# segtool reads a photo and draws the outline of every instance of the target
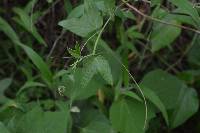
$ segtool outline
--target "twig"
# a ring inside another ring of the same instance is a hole
[[[52,8],[60,2],[60,0],[58,0],[54,2],[51,6],[52,7],[50,7],[46,10],[45,11],[41,17],[39,17],[39,19],[34,23],[37,23],[43,19],[43,17],[47,15],[51,10],[51,8]]]
[[[119,59],[114,56],[113,56],[120,64],[128,74],[136,86],[136,87],[142,96],[144,102],[145,110],[145,116],[144,125],[143,129],[145,130],[147,124],[148,116],[148,109],[147,102],[145,96],[145,94],[144,94],[142,89],[135,79],[134,77],[126,67]]]
[[[166,70],[167,71],[171,70],[172,69],[180,63],[185,56],[189,51],[194,44],[198,36],[196,33],[191,43],[190,44],[183,53],[181,57],[173,64],[169,66]]]
[[[61,34],[60,34],[54,42],[54,43],[47,57],[47,59],[51,56],[59,40],[62,38],[66,31],[64,30],[62,30]]]
[[[161,20],[147,15],[143,13],[136,8],[130,4],[126,2],[124,2],[126,5],[127,6],[133,10],[140,15],[146,18],[147,19],[151,20],[156,21],[163,24],[169,25],[183,29],[195,32],[196,33],[200,34],[200,31],[196,29],[184,26],[175,24],[173,23],[171,23],[164,21]]]
[[[98,31],[96,32],[86,40],[86,41],[83,45],[81,49],[81,53],[82,52],[86,45],[90,40],[91,39],[98,33],[100,32]]]

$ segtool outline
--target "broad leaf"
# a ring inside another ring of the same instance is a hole
[[[104,2],[105,8],[104,12],[108,13],[106,14],[108,15],[112,15],[113,14],[115,9],[115,5],[116,1],[114,0],[101,0]]]
[[[10,133],[3,123],[1,121],[0,123],[0,132],[3,133]]]
[[[159,24],[161,25],[157,26],[159,25],[156,25],[156,29],[154,29],[154,30],[151,37],[152,48],[152,52],[155,52],[167,46],[170,46],[176,38],[180,35],[181,29],[179,28],[168,25]],[[178,22],[173,20],[174,21],[169,21],[169,23],[178,24],[179,26],[179,23]]]
[[[86,37],[87,36],[92,32],[98,29],[102,26],[103,22],[103,19],[100,13],[96,7],[93,1],[89,0],[86,0],[84,4],[85,12],[80,18],[70,18],[66,20],[59,22],[59,25],[68,30],[82,37]]]
[[[183,123],[195,113],[197,112],[199,104],[197,99],[197,95],[196,91],[192,89],[187,87],[183,82],[174,76],[171,75],[161,70],[156,70],[146,74],[141,83],[141,85],[146,87],[152,90],[160,99],[166,108],[166,109],[170,111],[169,113],[168,111],[170,128],[174,128],[178,126]],[[156,100],[154,103],[155,104]]]
[[[155,70],[146,74],[143,79],[140,85],[144,86],[152,90],[161,100],[167,109],[173,109],[176,105],[174,104],[177,99],[178,99],[177,96],[180,92],[180,91],[183,86],[182,82],[175,77],[161,70]]]
[[[178,101],[174,104],[176,104],[176,109],[171,115],[171,127],[174,128],[180,125],[193,115],[193,114],[197,112],[199,107],[199,102],[198,98],[197,93],[193,88],[184,88],[184,90],[183,88],[178,96]]]
[[[67,18],[68,19],[74,18],[78,18],[82,16],[84,13],[84,5],[82,5],[84,4],[80,5],[74,8],[70,13]]]
[[[103,84],[104,83],[100,80],[98,80],[97,76],[94,76],[91,80],[87,81],[86,80],[87,84],[83,84],[82,81],[83,80],[82,77],[85,77],[84,69],[81,69],[77,68],[74,73],[66,75],[62,77],[62,83],[61,85],[65,86],[64,94],[69,97],[70,97],[72,101],[75,100],[80,100],[85,99],[94,95],[96,95],[97,90],[101,88]]]
[[[169,123],[167,111],[164,105],[158,96],[151,90],[145,87],[141,86],[143,92],[146,98],[150,100],[148,101],[151,101],[161,112],[163,116],[164,117],[167,124],[168,126],[169,124]]]
[[[43,112],[41,108],[39,107],[35,107],[34,109],[27,113],[18,121],[17,126],[17,132],[22,133],[65,133],[67,130],[68,122],[68,118],[67,109],[66,111],[52,112]]]
[[[80,133],[110,133],[114,132],[110,126],[110,125],[107,124],[103,122],[93,121],[95,122],[92,122],[88,125],[86,127],[82,128]]]
[[[94,60],[93,65],[95,65],[97,70],[102,77],[108,84],[113,85],[113,80],[112,76],[111,69],[107,60],[102,56],[97,56]]]
[[[100,56],[96,56],[98,57],[92,57],[88,59],[87,60],[84,66],[83,71],[83,76],[81,82],[81,84],[83,87],[87,85],[88,83],[92,78],[95,74],[100,74],[105,81],[109,84],[112,85],[113,83],[112,75],[110,67],[107,61],[104,57]]]
[[[126,99],[122,99],[113,103],[110,110],[110,119],[114,129],[118,131],[118,132],[127,133],[144,133],[145,131],[144,127],[145,115],[145,108],[144,104],[135,100]],[[148,112],[148,120],[149,120],[153,117],[153,113],[149,107]]]
[[[118,82],[118,81],[122,75],[122,72],[123,68],[122,70],[121,58],[118,54],[111,49],[107,43],[106,45],[106,42],[101,39],[100,39],[98,43],[97,49],[97,53],[101,53],[101,57],[102,55],[108,62],[110,66],[111,69],[112,67],[111,72],[113,77],[113,81],[114,83]],[[93,48],[93,45],[95,41],[96,40],[92,40],[91,43],[92,44],[87,46],[91,46],[89,47]]]
[[[80,114],[81,116],[80,120],[81,128],[81,133],[101,133],[99,132],[104,133],[116,133],[113,130],[109,121],[101,112],[93,109],[87,109],[83,111],[84,112]]]

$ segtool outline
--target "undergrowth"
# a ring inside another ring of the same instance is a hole
[[[198,3],[192,2],[188,0],[130,0],[126,1],[106,0],[59,0],[55,1],[51,0],[42,1],[38,0],[9,2],[6,0],[0,3],[0,38],[1,42],[0,57],[0,133],[121,133],[159,133],[200,132],[199,124],[200,124],[198,112],[199,104],[198,91],[200,80],[200,71],[199,73],[200,62],[199,25],[200,21]]]

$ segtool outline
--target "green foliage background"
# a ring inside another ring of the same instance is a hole
[[[199,3],[194,1],[184,0],[132,0],[128,1],[122,0],[45,0],[24,0],[20,1],[8,0],[0,1],[0,100],[0,133],[146,133],[200,133],[199,97],[198,99],[200,84],[200,30]]]

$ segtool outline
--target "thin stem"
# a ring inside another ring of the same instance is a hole
[[[102,28],[99,34],[98,35],[94,45],[94,48],[92,54],[95,55],[98,42],[105,28],[111,19],[112,16],[110,16]]]
[[[98,33],[100,32],[98,31],[96,32],[86,40],[86,41],[83,45],[81,49],[81,53],[86,45],[90,40],[91,39]]]
[[[50,58],[50,57],[52,54],[58,42],[63,36],[66,32],[65,30],[62,30],[61,34],[58,36],[53,45],[47,57],[47,59]]]
[[[115,13],[116,10],[117,11],[117,9],[123,5],[125,4],[123,3],[121,4],[115,8],[115,10],[114,9],[113,13],[110,14],[110,16],[102,28],[99,34],[98,35],[98,36],[95,42],[94,47],[92,54],[93,55],[95,55],[97,46],[98,44],[98,42],[105,28],[111,19],[112,17]]]
[[[172,69],[180,63],[181,63],[182,60],[192,47],[196,41],[196,40],[198,36],[196,33],[195,36],[193,38],[192,42],[190,44],[183,53],[181,57],[173,64],[169,66],[166,70],[167,71],[168,71]]]
[[[123,67],[125,70],[129,75],[133,81],[137,88],[141,94],[144,102],[145,110],[145,114],[144,127],[143,126],[144,130],[146,127],[148,116],[148,111],[147,102],[144,94],[141,88],[133,76],[126,67],[118,58],[114,57]]]

